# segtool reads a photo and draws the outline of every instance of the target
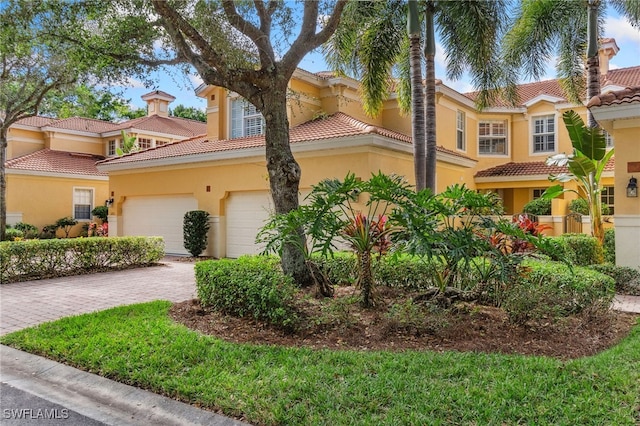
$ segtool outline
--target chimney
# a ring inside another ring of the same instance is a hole
[[[168,105],[177,98],[165,92],[158,90],[151,92],[146,94],[141,97],[147,104],[147,115],[149,116],[156,115],[160,116],[167,117],[169,113]]]
[[[599,61],[600,71],[601,75],[606,75],[609,70],[609,63],[610,59],[614,57],[618,53],[619,49],[616,43],[614,38],[600,38],[599,57]]]

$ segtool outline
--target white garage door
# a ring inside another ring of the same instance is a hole
[[[250,192],[244,192],[232,193],[227,200],[226,205],[226,256],[232,258],[236,258],[244,254],[256,254],[261,252],[263,247],[255,244],[255,239],[258,232],[262,228],[272,212],[274,211],[273,204],[270,194],[266,191],[252,191]]]
[[[129,236],[160,236],[164,238],[165,244],[165,253],[189,255],[183,245],[183,224],[184,214],[188,211],[199,209],[197,201],[191,194],[182,196],[140,197],[127,198],[123,204],[123,234]]]

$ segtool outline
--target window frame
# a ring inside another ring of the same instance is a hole
[[[90,222],[92,219],[91,211],[95,208],[95,188],[91,187],[75,187],[74,185],[72,192],[72,217],[79,222]],[[89,206],[88,213],[88,218],[79,218],[77,214],[76,206],[83,206],[87,204],[83,203],[79,203],[76,197],[80,191],[87,191],[91,194],[89,196],[90,200],[88,206]]]
[[[557,116],[554,112],[550,114],[542,114],[531,117],[530,125],[531,145],[530,144],[531,155],[547,155],[557,153],[558,147],[557,124]],[[536,147],[538,143],[536,137],[544,138],[543,144],[545,149],[539,150]],[[549,149],[549,136],[553,137],[553,149]],[[537,131],[538,121],[542,119],[542,131]],[[549,125],[550,123],[549,118],[553,126],[553,130],[549,132]]]
[[[466,152],[467,147],[466,140],[466,113],[460,110],[456,110],[456,149],[460,151]]]
[[[533,188],[532,191],[532,200],[534,200],[540,198],[546,189],[547,188]],[[540,195],[536,196],[536,192],[538,192],[539,190],[539,194]]]
[[[112,157],[117,155],[117,149],[119,146],[119,139],[115,138],[117,139],[109,139],[107,142],[107,153],[106,151],[107,156]],[[113,151],[111,150],[112,146],[113,143]]]
[[[265,119],[255,106],[242,97],[234,97],[229,100],[229,139],[234,139],[255,136],[264,135],[266,126]],[[242,116],[240,117],[235,116],[236,106],[238,102],[244,103],[244,107],[242,107]],[[255,120],[259,118],[259,124],[251,123],[250,122]],[[250,129],[254,129],[259,128],[260,132],[248,131]],[[237,131],[238,124],[241,124],[241,129]]]
[[[509,127],[507,119],[484,119],[478,121],[478,156],[487,157],[507,157],[509,154]],[[482,141],[490,140],[492,148],[494,143],[500,139],[504,139],[504,152],[498,152],[494,151],[486,152],[482,151]],[[503,126],[504,130],[503,134],[494,133],[494,125],[498,124]],[[489,124],[489,134],[482,135],[480,130],[482,126]]]
[[[602,186],[602,190],[600,194],[600,199],[601,203],[606,204],[609,208],[609,215],[614,215],[615,211],[615,187],[612,185],[608,185],[606,186]]]
[[[152,138],[138,137],[137,140],[138,148],[141,150],[145,150],[154,147],[154,141]],[[148,142],[148,146],[143,146],[143,141],[144,141],[146,145]]]

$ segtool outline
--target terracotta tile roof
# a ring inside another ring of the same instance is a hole
[[[555,79],[517,85],[517,92],[520,106],[541,95],[550,95],[561,99],[566,102],[566,97],[557,79]],[[640,85],[640,66],[615,69],[610,70],[605,76],[601,76],[601,88],[610,85],[615,85],[625,87]],[[474,101],[479,92],[471,92],[463,94]],[[511,106],[506,102],[501,100],[496,102],[495,107],[506,107]]]
[[[634,103],[640,103],[640,85],[633,87],[627,87],[626,89],[618,91],[610,92],[591,98],[587,105],[588,108],[595,107],[615,105]]]
[[[53,122],[57,121],[57,119],[41,116],[33,116],[31,117],[27,117],[19,120],[15,123],[21,125],[39,127],[45,126]]]
[[[49,127],[67,130],[99,133],[111,131],[117,129],[117,124],[102,120],[79,117],[72,117],[70,118],[57,120],[43,127]]]
[[[206,133],[206,123],[198,121],[175,117],[164,117],[157,115],[152,115],[138,118],[117,124],[113,130],[119,130],[134,129],[142,131],[150,131],[170,134],[188,137],[194,137]]]
[[[549,166],[543,161],[536,162],[520,162],[522,163],[511,162],[480,171],[475,176],[476,178],[491,177],[526,176],[545,175],[564,173],[567,173],[567,168],[558,166]],[[605,167],[605,171],[614,171],[615,162],[615,158],[611,158]]]
[[[411,145],[411,137],[398,132],[367,124],[343,113],[337,113],[327,117],[309,121],[292,128],[290,132],[290,141],[292,145],[313,141],[335,138],[344,138],[361,135],[376,134]],[[264,135],[226,140],[208,141],[204,135],[191,139],[177,142],[120,157],[106,159],[99,163],[106,164],[117,164],[184,156],[261,147],[265,145]],[[445,152],[461,158],[470,159],[462,154],[439,147],[439,151]]]
[[[76,153],[44,149],[10,160],[5,163],[6,170],[23,170],[28,171],[70,174],[81,175],[94,175],[107,176],[106,172],[99,172],[95,165],[97,161],[104,159],[104,157],[87,154]]]
[[[163,97],[175,100],[176,98],[172,95],[166,92],[160,90],[157,90],[150,92],[141,96],[142,99],[145,100],[156,96]]]

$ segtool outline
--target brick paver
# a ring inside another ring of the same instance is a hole
[[[163,261],[160,265],[150,267],[85,275],[6,284],[0,285],[0,336],[23,328],[69,316],[106,309],[117,306],[157,300],[185,301],[196,297],[194,265],[188,262]]]

